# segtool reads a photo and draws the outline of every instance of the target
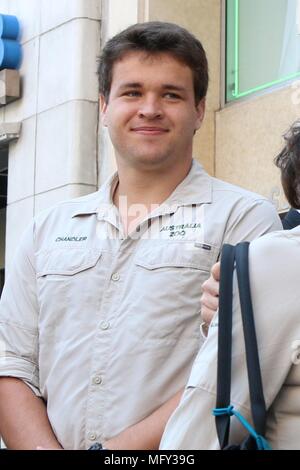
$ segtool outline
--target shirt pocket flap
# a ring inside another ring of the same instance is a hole
[[[75,250],[56,250],[51,252],[40,254],[37,258],[37,277],[56,274],[70,276],[90,268],[94,267],[97,263],[101,256],[101,251],[73,249]]]
[[[175,244],[166,246],[154,247],[150,249],[141,250],[136,256],[135,260],[135,264],[144,268],[151,270],[166,267],[179,267],[192,268],[205,271],[210,271],[211,267],[215,260],[215,253],[213,250],[209,251],[197,247],[194,243],[188,244]]]

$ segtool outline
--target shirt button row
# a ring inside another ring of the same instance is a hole
[[[111,277],[112,280],[115,281],[119,281],[120,278],[120,274],[116,272],[117,273],[113,273]]]

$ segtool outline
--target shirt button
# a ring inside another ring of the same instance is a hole
[[[117,281],[121,278],[120,277],[119,273],[113,273],[111,277],[111,278],[113,281]]]
[[[102,377],[100,376],[94,376],[93,381],[93,383],[98,385],[102,383]]]
[[[100,323],[100,327],[102,330],[106,330],[110,327],[110,323],[107,321],[101,321]]]
[[[92,441],[96,440],[96,434],[93,432],[89,432],[88,435],[89,440],[93,440]]]

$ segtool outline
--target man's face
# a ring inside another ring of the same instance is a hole
[[[147,55],[143,52],[130,52],[114,64],[110,94],[108,104],[101,98],[101,106],[104,125],[108,127],[112,142],[115,148],[117,160],[120,164],[145,170],[150,169],[162,169],[192,159],[192,144],[194,131],[199,128],[203,120],[205,104],[204,99],[196,106],[195,102],[192,72],[190,68],[167,53],[156,55]]]

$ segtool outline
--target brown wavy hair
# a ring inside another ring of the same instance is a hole
[[[184,28],[175,24],[166,22],[154,21],[152,22],[140,23],[132,25],[107,41],[99,59],[98,73],[99,79],[99,88],[100,92],[104,97],[106,102],[108,102],[112,80],[113,65],[127,53],[133,51],[141,51],[147,54],[152,55],[163,53],[168,53],[191,68],[193,74],[194,92],[196,105],[206,96],[209,78],[208,73],[208,65],[205,51],[199,40],[192,34]]]
[[[275,164],[281,171],[281,179],[283,188],[288,201],[293,208],[300,209],[300,119],[295,121],[291,127],[284,136],[286,142],[284,147],[280,153],[275,158]]]

